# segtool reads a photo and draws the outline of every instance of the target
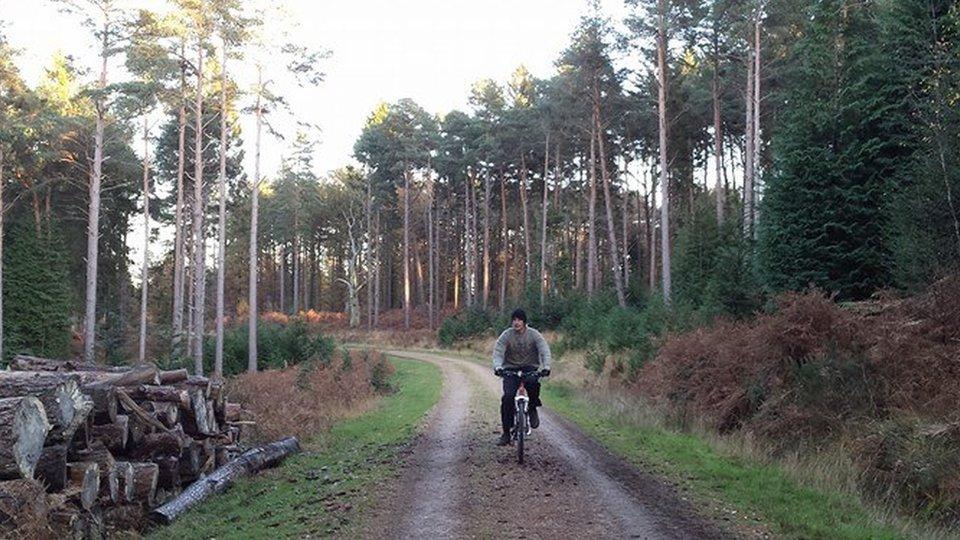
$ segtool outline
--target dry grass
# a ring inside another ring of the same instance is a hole
[[[325,431],[340,419],[358,414],[367,408],[389,378],[392,368],[380,353],[356,350],[337,354],[332,362],[322,365],[303,365],[280,370],[273,370],[239,376],[230,383],[230,396],[252,414],[252,419],[257,423],[253,435],[255,439],[273,439],[292,435],[306,441]]]

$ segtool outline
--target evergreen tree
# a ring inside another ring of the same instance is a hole
[[[761,268],[767,285],[774,290],[798,290],[813,285],[848,299],[864,298],[888,283],[883,204],[887,183],[905,150],[898,143],[901,116],[891,98],[892,88],[886,83],[882,54],[876,46],[877,26],[873,4],[855,4],[842,0],[816,3],[793,54],[784,99],[787,104],[774,144],[774,169],[766,188],[760,230]]]

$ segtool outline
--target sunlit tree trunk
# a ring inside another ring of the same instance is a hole
[[[175,230],[173,294],[172,331],[172,351],[175,358],[183,354],[182,346],[183,332],[185,259],[184,254],[184,187],[186,140],[186,68],[185,63],[181,62],[180,77],[180,103],[178,117],[178,158],[175,215]],[[181,59],[185,54],[185,49],[181,43]]]
[[[666,27],[666,0],[658,0],[658,30],[657,47],[658,69],[658,108],[660,175],[661,198],[660,202],[661,208],[660,230],[661,234],[661,269],[662,291],[664,301],[668,306],[671,302],[671,259],[669,210],[670,206],[667,143],[667,113],[666,108],[667,92],[666,69],[666,48],[667,44]]]
[[[214,373],[214,378],[222,378],[223,374],[224,318],[225,301],[224,297],[225,279],[226,212],[226,169],[228,136],[227,129],[227,97],[226,40],[222,42],[221,61],[220,131],[219,182],[218,246],[217,265],[216,318],[216,343]]]
[[[492,185],[489,173],[484,175],[483,223],[483,280],[482,305],[484,309],[488,308],[490,285],[490,220],[489,220]]]
[[[506,309],[506,298],[509,269],[509,256],[510,258],[508,239],[507,206],[506,208],[506,179],[504,174],[501,170],[500,176],[501,200],[501,222],[502,226],[501,233],[501,256],[502,260],[501,271],[501,279],[499,300],[499,304],[501,311]]]
[[[596,147],[595,126],[592,126],[590,132],[590,141],[588,169],[589,179],[588,220],[587,272],[586,283],[588,296],[593,297],[597,284],[597,270],[598,262],[597,243],[595,227],[596,217],[596,199],[597,195],[596,168]]]
[[[722,225],[725,218],[725,206],[726,192],[722,181],[723,177],[723,156],[721,110],[720,89],[720,64],[718,40],[719,31],[716,27],[717,21],[715,16],[713,33],[714,47],[714,70],[712,84],[712,94],[714,134],[715,181],[716,215],[718,225]]]
[[[84,333],[84,361],[93,363],[96,331],[96,315],[99,227],[100,204],[106,113],[106,105],[102,95],[95,100],[96,118],[93,161],[89,179],[89,198],[87,236],[87,246]],[[105,12],[104,25],[102,29],[101,68],[97,89],[102,92],[106,90],[109,49],[109,37],[111,30],[110,21]]]
[[[405,166],[404,169],[404,192],[403,225],[403,263],[404,285],[403,307],[404,315],[404,328],[408,330],[410,327],[411,305],[411,287],[410,264],[410,221],[409,217],[410,203],[410,170]]]
[[[545,301],[548,284],[547,261],[547,221],[549,202],[549,189],[548,180],[549,166],[550,144],[550,136],[548,131],[545,141],[544,157],[542,207],[541,220],[540,265],[540,302],[542,306]]]
[[[745,237],[752,238],[753,234],[753,215],[755,171],[755,156],[754,147],[755,143],[754,132],[754,74],[753,48],[751,47],[747,54],[747,67],[745,101],[745,138],[744,165],[743,210],[743,232]]]
[[[204,50],[203,44],[199,42],[197,52],[197,84],[195,102],[195,159],[193,214],[193,261],[194,269],[193,276],[194,282],[193,291],[194,295],[193,306],[193,348],[194,370],[196,375],[203,375],[203,345],[205,289],[204,233],[203,229],[204,217],[204,183],[203,178],[204,168],[203,145],[203,71]]]
[[[524,252],[524,287],[530,282],[531,261],[530,230],[527,190],[528,192],[527,177],[527,170],[525,158],[525,154],[521,153],[521,163],[518,188],[521,201],[523,230]]]
[[[595,133],[599,152],[600,168],[604,192],[609,251],[612,274],[619,305],[626,308],[626,297],[624,289],[622,272],[615,229],[615,223],[610,185],[610,176],[607,166],[603,130],[601,120],[599,85],[595,78],[594,89],[594,115]]]
[[[253,183],[251,187],[251,208],[249,250],[248,323],[248,372],[255,373],[258,368],[258,296],[257,292],[259,267],[258,262],[258,218],[259,192],[261,179],[260,174],[261,139],[262,125],[262,108],[261,104],[262,86],[262,68],[258,66],[258,83],[255,107],[256,124],[255,137],[254,172]]]
[[[141,272],[141,296],[140,315],[138,361],[143,364],[146,360],[147,312],[148,288],[149,248],[149,225],[150,221],[149,206],[150,189],[149,184],[149,153],[148,120],[146,114],[143,119],[143,217],[144,223],[143,232],[144,236],[143,245],[143,258]]]

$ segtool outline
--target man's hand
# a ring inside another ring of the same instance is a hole
[[[540,371],[540,376],[543,377],[549,377],[551,372],[550,369],[543,369],[541,370]]]
[[[503,375],[503,368],[495,368],[494,371],[495,376],[500,377],[504,376]]]

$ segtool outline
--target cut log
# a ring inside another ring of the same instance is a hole
[[[165,386],[140,385],[126,392],[136,401],[168,402],[180,405],[185,408],[189,407],[189,395],[188,390],[174,386]]]
[[[117,398],[123,406],[125,410],[137,417],[137,419],[150,426],[161,431],[166,431],[167,429],[163,424],[140,406],[122,389],[117,389]]]
[[[75,374],[44,372],[12,371],[0,371],[0,398],[31,396],[37,397],[44,406],[51,429],[48,437],[57,442],[69,441],[94,406],[89,398],[80,391],[80,377]]]
[[[84,540],[84,523],[80,516],[80,511],[75,508],[68,506],[60,506],[50,512],[49,522],[55,538],[74,540]]]
[[[145,517],[145,510],[140,504],[124,504],[104,509],[103,514],[103,519],[111,532],[118,531],[137,531],[141,529],[146,522]],[[119,538],[138,538],[139,535],[127,534],[116,535]],[[109,538],[113,538],[113,535],[108,535]]]
[[[216,435],[216,430],[210,424],[210,420],[212,416],[207,406],[207,401],[202,392],[198,389],[190,390],[190,410],[181,416],[181,421],[185,431],[192,436],[209,435]]]
[[[161,385],[167,385],[185,381],[189,378],[189,373],[187,369],[176,369],[178,370],[165,371],[161,371],[159,375]]]
[[[128,423],[129,430],[127,443],[129,448],[135,448],[141,444],[147,434],[152,433],[154,429],[152,426],[147,425],[136,416],[131,416]]]
[[[175,427],[179,422],[180,416],[181,404],[177,403],[158,401],[146,403],[147,410],[151,411],[161,423],[168,427]],[[189,405],[189,401],[187,397],[187,405]],[[185,397],[186,392],[184,391]]]
[[[185,512],[212,495],[225,491],[237,479],[278,463],[288,456],[300,450],[299,443],[295,437],[291,437],[250,450],[226,465],[217,469],[210,475],[194,483],[176,498],[151,512],[151,519],[158,523],[167,524],[171,523]]]
[[[130,369],[128,366],[109,366],[93,363],[89,363],[78,360],[59,360],[49,359],[25,355],[16,355],[10,365],[11,369],[21,371],[46,371],[61,372],[94,371],[121,373]]]
[[[225,404],[225,417],[220,423],[229,422],[234,422],[238,421],[242,419],[243,413],[242,406],[238,403],[231,403],[229,402]]]
[[[119,461],[114,464],[118,485],[118,503],[127,504],[135,502],[134,493],[134,467],[132,463],[124,461]]]
[[[129,430],[129,417],[125,415],[117,415],[116,421],[110,424],[96,425],[91,428],[91,436],[96,440],[100,441],[113,453],[122,453],[127,446]]]
[[[49,512],[47,497],[41,484],[32,480],[21,479],[0,482],[0,536],[4,537],[31,538],[39,538],[44,536]]]
[[[179,459],[175,457],[160,457],[155,460],[158,466],[158,487],[162,488],[169,491],[174,491],[179,490],[182,484],[181,481]]]
[[[0,399],[0,479],[12,479],[19,478],[32,479],[35,467],[40,458],[45,440],[50,428],[42,402],[34,396]]]
[[[157,487],[159,470],[157,463],[133,463],[134,485],[134,500],[145,505],[148,509],[153,507]]]
[[[88,371],[78,372],[84,386],[105,386],[122,387],[137,386],[141,384],[148,384],[159,385],[159,372],[155,366],[151,364],[142,364],[120,372]]]
[[[43,484],[50,493],[62,491],[67,486],[67,447],[65,444],[44,447],[35,469],[34,477]]]
[[[86,384],[81,386],[81,390],[90,397],[93,403],[93,417],[96,422],[101,423],[110,423],[115,422],[118,412],[117,391],[115,387],[108,385],[88,385]]]
[[[95,440],[87,449],[72,449],[69,453],[69,458],[76,462],[85,462],[97,464],[100,476],[99,481],[99,497],[112,503],[118,500],[119,487],[115,469],[116,460],[103,441]]]
[[[97,501],[100,490],[100,472],[98,464],[93,462],[74,462],[67,464],[68,476],[70,485],[64,492],[69,501],[81,507],[85,510],[90,510]]]
[[[180,471],[180,476],[183,481],[190,482],[199,477],[203,463],[202,445],[191,439],[183,446],[179,457]]]
[[[155,458],[164,456],[179,457],[181,450],[181,439],[176,433],[170,432],[158,432],[146,435],[142,443],[138,447],[131,449],[130,456],[135,460],[140,461],[151,460]]]

